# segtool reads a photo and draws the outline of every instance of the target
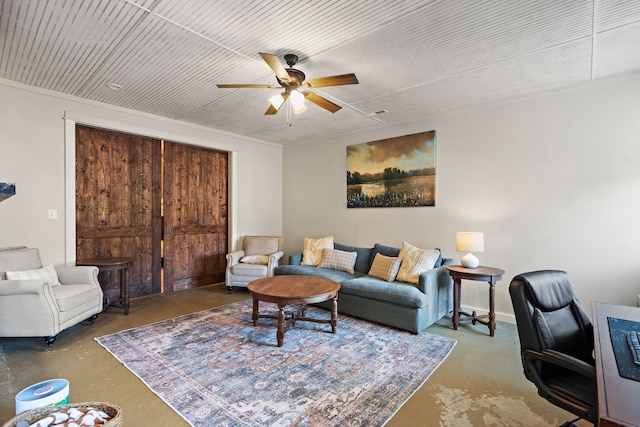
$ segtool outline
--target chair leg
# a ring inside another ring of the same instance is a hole
[[[89,320],[91,324],[94,324],[98,317],[98,314],[95,314],[91,316],[88,320]]]
[[[231,286],[227,286],[228,292],[230,295],[232,292],[233,287]]]
[[[48,348],[48,350],[51,349],[51,348],[53,344],[56,339],[56,336],[46,336],[48,337],[44,337],[45,343],[47,344]]]

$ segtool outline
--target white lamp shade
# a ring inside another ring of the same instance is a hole
[[[484,252],[484,233],[480,232],[456,232],[456,251],[463,252]]]

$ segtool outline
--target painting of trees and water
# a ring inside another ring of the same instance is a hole
[[[436,175],[435,158],[435,131],[414,134],[348,146],[347,147],[347,208],[435,206],[435,179]]]

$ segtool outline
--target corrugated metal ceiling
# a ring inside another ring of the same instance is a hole
[[[640,69],[640,1],[606,0],[558,0],[339,1],[335,0],[271,1],[245,0],[127,0],[2,0],[0,7],[0,77],[17,82],[286,145],[328,138],[345,133],[424,120],[435,114],[479,106]],[[215,83],[244,83],[277,84],[274,74],[257,52],[277,54],[294,53],[301,58],[296,66],[312,78],[355,72],[361,84],[314,90],[344,107],[334,115],[312,104],[304,114],[293,116],[293,126],[287,126],[285,112],[265,117],[269,97],[279,91],[266,89],[218,89]],[[123,86],[119,92],[107,88],[110,82]],[[372,113],[385,109],[390,112],[370,118]]]

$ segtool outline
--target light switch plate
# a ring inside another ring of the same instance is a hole
[[[48,219],[51,220],[57,220],[58,218],[58,214],[57,209],[49,209],[48,212]]]

